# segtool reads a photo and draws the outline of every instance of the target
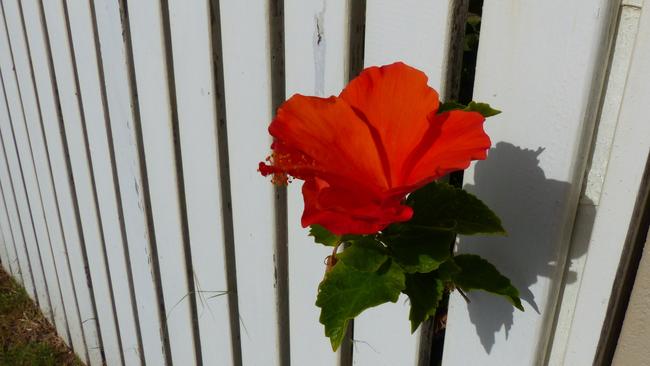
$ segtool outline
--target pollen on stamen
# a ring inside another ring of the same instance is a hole
[[[300,153],[288,153],[280,150],[280,145],[274,143],[271,148],[275,147],[275,148],[271,155],[266,158],[264,162],[260,162],[258,170],[263,176],[272,175],[271,181],[274,185],[285,186],[292,182],[295,178],[304,179],[304,169],[307,167],[311,167],[315,166],[314,161],[304,154]]]
[[[267,164],[263,162],[259,162],[258,171],[264,176],[272,175],[271,179],[271,183],[275,185],[282,186],[286,186],[290,181],[289,177],[287,173],[278,168],[274,163],[275,159],[274,160],[275,156],[272,157],[268,157],[264,160],[271,164]]]

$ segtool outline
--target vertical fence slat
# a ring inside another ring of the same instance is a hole
[[[450,25],[450,15],[452,0],[447,0],[432,2],[424,0],[410,0],[397,3],[390,0],[374,0],[367,3],[364,66],[381,65],[398,61],[402,61],[425,72],[429,79],[428,84],[437,90],[442,97],[441,91],[444,87]]]
[[[0,182],[2,186],[2,191],[4,203],[9,223],[9,229],[12,234],[16,256],[22,279],[22,284],[32,299],[37,299],[36,286],[32,273],[27,252],[25,239],[23,234],[14,191],[11,179],[11,173],[9,169],[9,158],[4,145],[4,138],[0,138],[0,143],[2,149],[0,155]],[[0,126],[4,126],[9,124],[10,117],[8,111],[4,89],[0,83]],[[2,128],[0,128],[0,134],[2,134]]]
[[[64,3],[52,1],[42,1],[48,31],[52,60],[56,77],[58,94],[60,99],[63,121],[64,133],[68,151],[81,224],[96,307],[104,354],[109,365],[120,364],[122,360],[120,341],[115,315],[115,307],[111,285],[110,272],[106,262],[106,246],[115,244],[105,242],[98,213],[88,148],[84,134],[84,117],[79,92],[73,51],[71,47]],[[96,123],[101,121],[90,121]]]
[[[0,263],[4,271],[8,274],[12,276],[14,275],[12,269],[10,265],[8,248],[7,241],[5,241],[4,236],[4,231],[0,231],[0,238],[1,242],[0,244],[1,248],[0,249]]]
[[[563,364],[574,318],[578,294],[580,290],[586,261],[596,256],[583,255],[586,248],[590,248],[590,241],[596,213],[599,209],[599,204],[620,112],[630,65],[638,32],[641,9],[636,6],[626,6],[622,2],[611,59],[611,64],[608,72],[606,88],[590,155],[590,160],[576,216],[571,242],[569,270],[576,275],[569,278],[565,277],[562,289],[561,302],[558,306],[556,323],[554,327],[553,343],[548,358],[549,365],[559,365]],[[610,265],[617,268],[620,263],[608,254],[605,261]]]
[[[131,77],[128,64],[127,46],[122,23],[124,9],[120,7],[121,3],[116,1],[94,0],[98,35],[103,66],[108,110],[110,118],[110,128],[120,196],[122,218],[125,231],[133,283],[133,288],[139,321],[142,344],[142,355],[146,364],[163,365],[165,361],[163,345],[161,317],[159,311],[155,280],[149,229],[147,225],[141,171],[143,162],[139,158],[137,135],[135,129],[135,107],[129,83]]]
[[[586,0],[568,3],[563,1],[534,2],[508,1],[486,1],[483,9],[474,98],[488,103],[505,112],[485,122],[493,144],[487,160],[470,168],[465,176],[467,189],[478,195],[502,218],[509,237],[460,238],[460,250],[482,255],[492,262],[520,289],[526,311],[521,313],[500,298],[479,292],[470,293],[471,304],[466,304],[460,296],[452,296],[443,362],[448,365],[480,364],[485,365],[536,365],[543,362],[554,316],[558,288],[563,274],[584,168],[585,150],[589,145],[604,70],[609,39],[609,28],[615,15],[615,2]]]
[[[175,150],[174,124],[170,102],[175,96],[169,94],[165,47],[170,47],[165,42],[160,3],[152,1],[128,1],[128,8],[135,72],[141,117],[141,126],[154,227],[157,245],[160,277],[165,307],[165,316],[172,359],[175,364],[189,365],[195,362],[195,341],[193,335],[192,312],[190,298],[192,294],[188,284],[179,191]]]
[[[105,250],[114,299],[114,303],[124,361],[126,365],[135,365],[140,363],[139,337],[135,315],[127,259],[128,255],[126,244],[124,240],[118,209],[118,200],[112,166],[112,156],[109,145],[110,134],[107,130],[108,114],[103,98],[103,71],[98,63],[97,45],[94,36],[93,15],[92,17],[89,1],[68,1],[67,12],[80,89],[81,100],[83,109],[83,122],[90,154],[91,170],[98,208],[98,215],[105,245]]]
[[[286,92],[287,98],[296,93],[321,96],[338,95],[347,81],[348,25],[349,1],[312,0],[308,1],[296,0],[285,0],[285,36]],[[329,341],[324,335],[323,325],[319,323],[319,309],[314,305],[318,286],[323,277],[325,269],[324,260],[331,253],[331,249],[315,243],[308,235],[308,229],[304,229],[299,225],[303,209],[303,200],[301,190],[301,182],[297,181],[288,186],[289,275],[290,327],[291,341],[291,363],[297,365],[336,365],[339,354],[332,351]]]
[[[227,125],[232,193],[232,203],[239,307],[241,323],[241,344],[243,365],[280,365],[278,326],[279,319],[276,307],[277,295],[275,289],[277,284],[275,263],[274,244],[276,235],[273,186],[256,171],[258,162],[268,155],[271,140],[266,129],[272,117],[271,95],[269,1],[245,2],[228,0],[220,1]]]
[[[2,231],[3,240],[7,250],[6,262],[4,262],[4,266],[5,270],[9,271],[19,284],[26,288],[25,278],[20,267],[16,247],[14,236],[9,221],[9,211],[5,202],[4,194],[5,186],[4,188],[0,182],[0,199],[2,200],[2,204],[0,207],[0,227]],[[0,116],[0,118],[8,118],[5,116]],[[0,160],[2,160],[1,154],[0,156]]]
[[[429,85],[441,93],[442,84],[445,79],[449,23],[450,1],[435,1],[411,0],[399,3],[387,0],[367,2],[364,65],[368,66],[388,64],[397,61],[403,61],[427,73]],[[409,306],[407,297],[402,295],[395,304],[391,304],[371,309],[361,315],[355,320],[353,361],[355,365],[415,365],[418,359],[419,331],[411,335],[408,319]]]
[[[217,138],[217,124],[213,67],[210,33],[211,27],[207,1],[186,2],[181,0],[169,0],[171,40],[176,86],[180,141],[184,179],[188,227],[190,240],[197,312],[203,361],[205,365],[224,365],[233,363],[228,303],[224,244],[224,232],[221,219],[222,209]]]
[[[8,223],[7,219],[8,217],[6,212],[3,213],[0,207],[0,240],[3,240],[0,244],[1,248],[0,249],[0,259],[2,267],[5,271],[13,277],[20,283],[23,282],[19,272],[15,272],[15,268],[12,264],[12,259],[10,259],[10,250],[13,246],[13,242],[8,229]],[[2,189],[0,183],[0,194]]]
[[[42,129],[42,112],[41,105],[35,90],[34,76],[32,75],[31,60],[18,2],[14,1],[5,1],[4,9],[14,52],[15,59],[26,117],[27,131],[40,191],[51,248],[53,260],[51,264],[54,272],[47,275],[58,279],[62,301],[64,313],[71,339],[71,346],[81,354],[85,354],[85,345],[78,308],[67,256],[52,178],[50,171],[50,165]]]
[[[607,327],[608,306],[615,293],[611,289],[616,287],[615,281],[621,260],[625,255],[626,241],[634,240],[629,233],[635,229],[629,225],[639,220],[635,211],[638,200],[638,194],[648,188],[642,186],[644,169],[648,163],[646,159],[650,150],[650,125],[647,118],[647,106],[650,99],[650,75],[647,68],[650,63],[650,9],[646,2],[641,10],[632,4],[627,9],[639,13],[638,34],[634,47],[620,107],[603,185],[601,198],[590,239],[588,255],[577,299],[570,331],[567,337],[568,344],[563,361],[563,365],[591,364],[606,361],[597,359],[600,335],[610,336]]]
[[[0,66],[5,96],[8,106],[10,118],[2,121],[1,132],[8,159],[9,173],[14,191],[22,232],[25,239],[26,248],[30,265],[34,278],[36,290],[36,298],[46,317],[52,321],[53,315],[44,271],[39,250],[39,244],[37,240],[35,224],[33,223],[27,193],[27,179],[24,177],[12,125],[24,124],[24,118],[18,94],[18,88],[13,70],[14,66],[11,57],[11,52],[9,48],[9,41],[3,17],[0,17]],[[31,164],[31,161],[24,161],[24,165]],[[46,241],[41,245],[50,245]]]
[[[92,289],[86,275],[86,262],[84,258],[83,240],[80,236],[79,227],[75,211],[73,194],[67,162],[67,155],[63,145],[58,102],[50,61],[50,55],[45,33],[41,10],[36,0],[26,0],[21,2],[23,18],[33,65],[34,78],[40,103],[43,132],[45,136],[58,207],[58,212],[62,226],[67,257],[76,295],[76,301],[83,330],[86,351],[75,348],[75,352],[92,365],[101,364],[102,360],[95,312],[92,295]]]
[[[3,74],[5,85],[5,92],[13,101],[10,105],[11,123],[14,141],[18,154],[18,159],[27,196],[27,207],[31,216],[37,247],[37,254],[40,259],[44,273],[46,286],[52,313],[51,321],[63,339],[70,344],[65,311],[52,249],[52,245],[49,226],[57,222],[48,223],[45,214],[39,179],[36,172],[37,160],[33,153],[33,148],[27,128],[28,124],[39,124],[40,119],[29,68],[29,60],[25,50],[24,38],[22,36],[22,27],[15,14],[6,12],[12,4],[14,9],[17,4],[5,1],[2,6],[4,26],[7,32],[5,39],[10,48],[3,50],[9,52],[7,62],[12,62],[13,72],[7,73],[8,68],[4,67]],[[46,159],[44,154],[38,158]],[[44,159],[39,163],[47,163]]]

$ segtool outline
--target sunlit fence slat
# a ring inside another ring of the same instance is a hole
[[[564,275],[573,224],[606,66],[611,27],[616,16],[615,6],[609,1],[544,2],[486,1],[484,5],[474,91],[474,99],[489,103],[504,113],[486,121],[486,130],[493,140],[487,161],[476,164],[465,173],[465,187],[487,203],[502,218],[508,237],[461,238],[459,250],[479,254],[492,262],[519,288],[526,312],[519,312],[502,299],[480,292],[470,294],[471,303],[467,304],[459,295],[451,299],[444,359],[446,365],[480,364],[485,365],[536,365],[543,362],[552,328],[561,280]]]
[[[365,67],[402,61],[421,69],[428,75],[429,85],[439,91],[444,87],[447,43],[449,43],[450,1],[433,2],[414,0],[404,2],[382,1],[367,1],[364,63]],[[353,345],[354,365],[416,365],[418,361],[419,333],[411,334],[410,325],[408,321],[409,313],[408,297],[401,295],[397,303],[369,310],[355,320]]]
[[[237,293],[241,331],[241,348],[243,365],[282,365],[280,349],[281,342],[279,318],[277,289],[280,281],[286,281],[278,273],[277,263],[280,259],[275,254],[277,235],[274,188],[256,172],[257,163],[267,155],[271,141],[266,128],[272,116],[271,43],[271,15],[280,10],[276,2],[258,1],[246,2],[228,0],[220,2],[220,10],[226,117],[230,174],[237,281]]]
[[[179,138],[183,179],[188,230],[191,253],[194,285],[193,296],[195,300],[203,365],[225,365],[233,362],[229,308],[225,240],[222,216],[223,211],[220,165],[225,163],[218,153],[218,133],[214,67],[212,43],[210,3],[206,0],[189,3],[181,0],[170,0],[169,4],[171,39],[178,120]]]
[[[178,116],[175,110],[175,96],[170,89],[174,87],[171,60],[168,56],[169,50],[168,27],[166,2],[146,1],[128,1],[129,24],[140,119],[135,128],[140,129],[144,154],[144,164],[149,205],[154,232],[157,267],[164,305],[163,324],[169,347],[170,361],[176,364],[193,365],[198,358],[193,320],[192,290],[190,286],[187,245],[182,207],[178,164],[181,157],[176,155]]]
[[[650,125],[646,116],[647,102],[650,97],[650,76],[647,71],[650,60],[650,8],[637,9],[633,1],[628,9],[639,13],[637,34],[633,56],[630,63],[617,121],[616,131],[612,141],[607,173],[604,178],[600,205],[595,218],[593,234],[580,288],[578,294],[570,331],[567,336],[567,346],[563,361],[566,364],[609,362],[607,360],[599,361],[599,336],[602,329],[611,329],[608,306],[617,293],[611,290],[622,285],[616,283],[618,263],[628,255],[624,243],[634,241],[634,232],[643,214],[636,207],[644,203],[636,199],[638,194],[648,190],[646,173],[649,165],[645,159],[650,153]]]
[[[312,1],[292,0],[285,2],[285,54],[286,94],[287,98],[296,93],[326,97],[338,94],[347,82],[350,1],[316,0]],[[304,205],[301,190],[302,182],[296,181],[288,186],[289,281],[290,328],[291,336],[291,364],[337,365],[339,354],[332,352],[329,342],[324,336],[323,325],[319,323],[319,308],[314,306],[318,285],[323,278],[325,267],[324,262],[326,257],[331,254],[331,248],[314,243],[313,238],[308,236],[308,229],[301,228],[300,221]]]

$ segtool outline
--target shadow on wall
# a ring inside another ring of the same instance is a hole
[[[547,179],[539,164],[539,156],[544,152],[542,147],[537,150],[523,149],[508,143],[500,142],[490,150],[488,159],[477,163],[475,169],[474,184],[463,187],[478,196],[500,216],[508,233],[508,237],[461,237],[458,251],[478,254],[490,260],[505,275],[511,279],[520,292],[526,311],[540,312],[547,308],[546,304],[538,304],[530,288],[542,277],[555,278],[558,269],[557,246],[560,241],[560,234],[567,220],[571,219],[564,207],[571,187],[570,183]],[[513,313],[517,310],[502,298],[480,291],[474,291],[469,294],[471,302],[467,304],[471,321],[475,326],[484,349],[489,353],[494,345],[496,333],[504,326],[506,339],[513,324]],[[588,237],[583,237],[583,243],[572,243],[577,249],[572,251],[569,264],[586,252]],[[568,283],[575,283],[577,276],[568,265],[565,274]],[[588,227],[593,224],[593,212],[586,212],[584,216],[591,218]],[[589,211],[594,211],[594,206],[589,202],[582,202]]]

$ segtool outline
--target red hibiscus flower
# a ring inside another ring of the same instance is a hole
[[[480,113],[455,110],[438,114],[439,97],[436,91],[428,86],[425,73],[399,62],[390,65],[367,68],[345,88],[338,97],[321,98],[295,94],[280,107],[268,130],[274,138],[271,156],[258,167],[263,176],[273,174],[273,183],[286,184],[291,176],[305,181],[302,189],[305,207],[301,222],[304,227],[318,223],[336,234],[365,234],[376,233],[392,223],[406,221],[412,217],[412,209],[403,203],[407,194],[452,171],[466,169],[472,160],[485,159],[490,140],[483,130],[484,117]]]

